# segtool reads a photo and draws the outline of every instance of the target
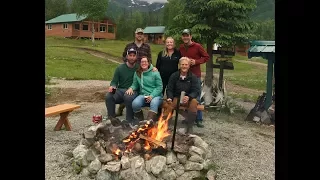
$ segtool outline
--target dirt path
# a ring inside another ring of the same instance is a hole
[[[195,127],[195,132],[201,132],[203,139],[208,143],[213,154],[213,160],[218,168],[217,171],[217,180],[228,180],[232,179],[243,180],[273,180],[275,171],[274,166],[275,154],[274,149],[275,145],[274,138],[274,130],[272,127],[264,126],[249,122],[244,122],[245,114],[241,115],[230,116],[222,115],[218,117],[214,117],[210,112],[204,112],[204,122],[205,128],[201,129]],[[76,103],[81,105],[81,108],[71,113],[69,119],[74,131],[61,131],[55,132],[53,129],[57,121],[57,117],[46,118],[45,125],[45,174],[47,180],[61,180],[70,179],[75,180],[80,178],[73,172],[70,154],[80,141],[80,134],[84,128],[91,125],[91,119],[93,114],[100,113],[105,116],[106,112],[104,97],[109,82],[92,80],[87,81],[52,79],[53,85],[47,86],[52,88],[51,97],[46,100],[46,106],[54,105],[60,103]]]

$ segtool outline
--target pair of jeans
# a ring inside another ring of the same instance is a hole
[[[200,105],[201,101],[201,90],[202,92],[201,83],[201,77],[198,77],[198,86],[200,90],[200,93],[198,97],[197,98],[198,103],[199,102]],[[197,112],[196,121],[197,122],[203,121],[203,116],[202,118],[203,114],[202,116],[202,111],[198,110]]]
[[[115,117],[115,110],[116,104],[120,104],[124,103],[126,108],[126,120],[130,122],[133,120],[133,115],[132,103],[135,98],[137,95],[137,93],[135,91],[133,95],[131,95],[125,94],[125,93],[127,89],[121,89],[117,88],[114,94],[108,92],[106,95],[105,102],[107,109],[107,113],[109,117]]]
[[[150,111],[152,111],[156,113],[158,113],[158,108],[162,105],[162,101],[163,101],[161,96],[153,97],[150,103],[146,103],[145,100],[144,95],[139,95],[133,100],[132,104],[133,112],[135,113],[140,111],[142,107],[145,107],[150,106]]]

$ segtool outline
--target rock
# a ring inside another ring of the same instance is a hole
[[[121,165],[120,161],[110,161],[112,162],[108,162],[105,166],[104,165],[102,169],[106,169],[111,172],[116,172],[120,171]]]
[[[163,171],[166,166],[166,157],[160,155],[156,155],[158,156],[154,156],[152,159],[148,160],[150,161],[151,172],[155,175],[158,175]]]
[[[162,171],[159,177],[166,180],[175,180],[177,177],[177,175],[175,171],[171,168],[166,167],[164,171]]]
[[[107,170],[100,169],[97,174],[96,176],[96,180],[108,180],[112,179],[112,174],[111,176],[110,172],[106,171]]]
[[[130,168],[130,162],[128,157],[126,156],[122,156],[121,161],[120,162],[123,170]]]
[[[144,169],[145,165],[144,160],[143,158],[139,156],[134,156],[136,157],[133,157],[129,159],[131,168],[132,169],[136,170],[139,169],[141,170]]]
[[[102,154],[98,155],[98,158],[101,163],[105,163],[109,161],[112,161],[113,160],[113,156],[110,154]]]
[[[101,163],[97,158],[93,161],[92,161],[88,167],[88,171],[93,174],[96,174],[101,168]]]
[[[207,173],[206,178],[207,176],[208,180],[215,180],[215,178],[216,174],[214,170],[210,169]]]
[[[88,163],[86,156],[88,150],[85,145],[78,145],[73,151],[72,153],[74,157],[74,162],[81,167],[85,167],[89,165],[89,161]]]
[[[80,175],[83,177],[87,177],[91,174],[90,173],[87,168],[83,168]]]
[[[174,152],[171,151],[167,153],[166,156],[166,164],[171,164],[177,162],[177,158]]]
[[[204,159],[200,156],[197,154],[195,154],[191,156],[188,160],[193,162],[202,163],[204,162]]]
[[[201,176],[200,171],[188,171],[186,172],[176,179],[179,180],[193,180],[193,179]]]
[[[145,170],[143,170],[137,173],[137,174],[140,179],[138,180],[156,180],[156,178],[151,174],[147,173],[147,171]]]
[[[188,171],[199,171],[203,169],[203,165],[199,163],[189,161],[188,160],[184,166],[185,170]]]
[[[202,149],[195,146],[191,146],[189,149],[189,154],[192,155],[196,154],[202,157],[204,157],[204,151]]]
[[[202,138],[197,135],[192,134],[188,136],[191,137],[193,140],[195,146],[203,149],[204,150],[208,148],[209,146]]]
[[[173,167],[173,169],[178,176],[180,176],[185,172],[184,167],[182,164],[177,164],[177,165]]]
[[[209,159],[205,159],[207,160],[204,160],[203,164],[202,162],[203,168],[203,169],[208,170],[210,165],[212,164],[212,161]]]
[[[119,177],[120,179],[127,180],[134,179],[135,173],[131,170],[133,169],[128,169],[120,171],[120,176]]]
[[[177,156],[178,161],[182,164],[185,164],[187,160],[187,156],[183,154],[178,153]]]
[[[93,161],[95,158],[96,160],[97,155],[95,155],[94,151],[90,149],[89,149],[86,154],[86,158],[89,163]]]

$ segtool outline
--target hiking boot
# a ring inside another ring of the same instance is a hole
[[[196,123],[197,127],[202,128],[204,127],[204,124],[203,126],[202,121],[196,121]]]
[[[110,119],[112,125],[115,126],[120,126],[121,124],[121,120],[117,119],[119,118],[113,117],[108,118]]]
[[[143,111],[141,110],[139,111],[134,113],[134,117],[135,117],[140,121],[144,120],[144,118]]]
[[[157,120],[157,113],[156,113],[152,111],[148,111],[147,118],[147,120],[153,119],[151,120],[155,121]]]
[[[120,104],[115,116],[117,117],[118,116],[122,116],[123,115],[123,111],[125,107],[125,104]]]
[[[194,112],[188,112],[188,113],[186,117],[186,123],[187,121],[186,128],[186,134],[193,134],[193,128],[194,122],[196,119],[196,113]]]

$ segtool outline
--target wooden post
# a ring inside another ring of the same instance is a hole
[[[268,59],[267,76],[267,83],[266,96],[265,109],[268,109],[272,103],[272,90],[273,74],[273,68],[274,60],[272,59]]]
[[[219,89],[222,90],[223,78],[224,69],[224,65],[225,61],[223,60],[224,61],[220,61],[220,68],[219,75],[219,79],[218,86],[219,84]],[[221,50],[221,57],[223,58],[225,54],[225,53],[224,49],[222,52]]]
[[[177,124],[179,112],[178,114],[179,110],[180,104],[180,98],[178,98],[177,102],[176,111],[175,109],[176,113],[174,124],[174,126],[172,140],[171,150],[173,151],[174,149],[175,139]]]

